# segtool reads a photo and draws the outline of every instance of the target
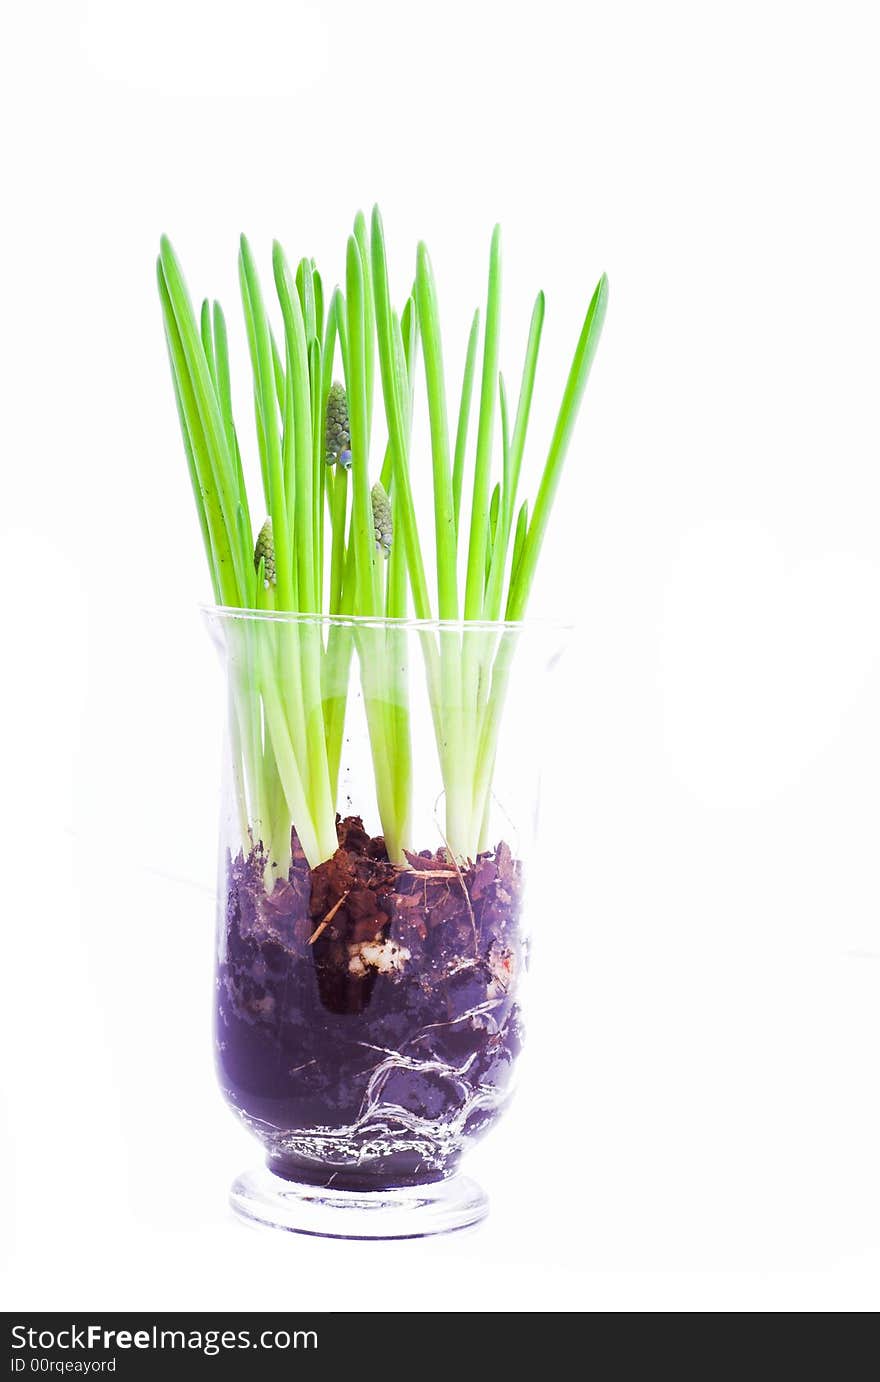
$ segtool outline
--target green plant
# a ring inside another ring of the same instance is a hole
[[[163,237],[156,270],[184,445],[216,602],[222,606],[293,615],[274,627],[265,620],[242,619],[231,650],[237,795],[244,843],[264,848],[268,876],[288,869],[291,822],[312,867],[336,850],[335,810],[351,657],[358,656],[374,766],[377,800],[390,857],[401,860],[409,839],[411,764],[408,694],[399,623],[413,611],[418,620],[446,803],[446,840],[455,857],[472,858],[483,845],[500,724],[516,638],[507,633],[525,613],[551,506],[605,315],[608,282],[601,278],[588,307],[533,507],[518,494],[544,316],[543,293],[535,299],[512,427],[500,361],[501,232],[492,235],[470,510],[464,515],[469,426],[480,333],[479,311],[471,324],[453,442],[449,424],[437,291],[427,249],[419,244],[414,288],[399,315],[391,305],[382,220],[375,208],[369,228],[359,213],[347,245],[344,293],[336,287],[325,307],[323,282],[313,260],[302,259],[293,274],[280,244],[273,247],[273,274],[283,333],[275,338],[249,242],[240,240],[239,277],[253,375],[255,420],[266,520],[255,539],[231,400],[226,322],[219,304],[204,303],[197,320],[173,248]],[[436,603],[432,600],[413,493],[412,422],[419,344],[423,360],[430,431]],[[370,448],[377,366],[388,436],[377,480],[371,484]],[[495,426],[500,419],[501,476],[492,482]],[[346,384],[333,382],[337,352]]]

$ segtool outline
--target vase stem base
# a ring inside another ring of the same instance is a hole
[[[473,1180],[458,1174],[437,1182],[419,1186],[367,1191],[342,1190],[295,1183],[273,1174],[267,1167],[260,1167],[239,1175],[230,1189],[230,1203],[236,1214],[250,1223],[301,1234],[333,1238],[385,1240],[417,1238],[456,1231],[479,1223],[488,1213],[488,1197]]]

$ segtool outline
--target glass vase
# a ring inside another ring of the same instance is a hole
[[[464,1152],[497,1121],[511,1097],[523,1032],[523,990],[528,950],[527,876],[536,827],[544,726],[551,715],[548,680],[564,642],[564,629],[536,624],[462,624],[294,616],[210,608],[206,619],[223,663],[228,690],[219,861],[215,1050],[219,1082],[228,1105],[263,1145],[266,1164],[235,1179],[230,1203],[245,1219],[302,1233],[355,1238],[416,1237],[468,1227],[487,1213],[486,1194],[458,1169]]]

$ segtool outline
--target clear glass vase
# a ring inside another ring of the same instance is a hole
[[[250,1220],[303,1233],[360,1238],[415,1237],[465,1227],[485,1217],[488,1202],[481,1188],[458,1171],[462,1153],[497,1120],[509,1100],[523,1035],[522,994],[528,947],[527,866],[535,834],[544,727],[551,715],[548,678],[564,643],[564,629],[540,624],[456,624],[293,616],[210,608],[205,615],[225,668],[229,695],[225,741],[216,964],[216,1063],[226,1101],[266,1150],[266,1165],[237,1178],[230,1193],[234,1210]]]

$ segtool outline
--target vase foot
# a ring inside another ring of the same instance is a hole
[[[415,1238],[447,1233],[478,1224],[488,1213],[488,1199],[477,1183],[459,1174],[443,1180],[424,1185],[383,1190],[354,1191],[294,1183],[273,1174],[267,1167],[260,1167],[239,1175],[230,1189],[230,1203],[237,1215],[251,1223],[296,1233],[333,1238],[385,1240]]]

